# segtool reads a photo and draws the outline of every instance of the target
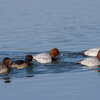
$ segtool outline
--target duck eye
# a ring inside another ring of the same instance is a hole
[[[10,60],[7,60],[8,63]]]

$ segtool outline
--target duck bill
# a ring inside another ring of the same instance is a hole
[[[64,56],[64,54],[59,53],[59,56]]]

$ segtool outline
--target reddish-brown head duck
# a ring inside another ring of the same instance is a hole
[[[44,63],[49,63],[55,60],[57,60],[57,56],[60,55],[60,51],[56,48],[53,48],[49,53],[48,55],[48,53],[44,53],[38,54],[34,56],[33,55],[33,59],[37,61],[37,62]]]

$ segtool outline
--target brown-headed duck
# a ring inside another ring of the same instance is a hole
[[[57,60],[57,56],[61,54],[59,50],[57,48],[53,48],[49,53],[50,54],[46,53],[41,53],[34,56],[33,55],[33,59],[40,63],[49,63],[53,61]]]
[[[12,68],[17,67],[15,68],[21,69],[27,67],[32,64],[31,62],[33,58],[32,55],[26,55],[25,60],[17,60],[13,62],[11,66]]]
[[[11,67],[10,69],[10,64],[13,62],[9,59],[11,58],[5,57],[1,63],[0,64],[0,73],[5,73],[9,71],[10,71]]]

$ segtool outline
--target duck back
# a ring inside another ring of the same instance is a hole
[[[38,54],[34,56],[33,55],[33,59],[37,61],[37,62],[44,63],[48,63],[52,61],[51,56],[49,54],[45,53],[40,53],[42,54]]]

